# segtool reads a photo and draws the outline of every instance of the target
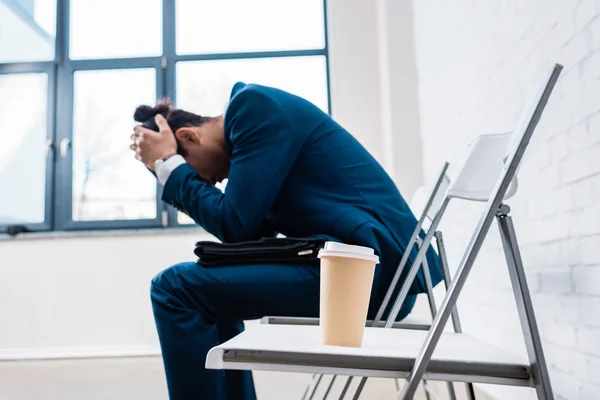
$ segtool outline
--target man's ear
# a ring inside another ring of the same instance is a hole
[[[175,133],[175,135],[177,139],[184,142],[199,143],[199,137],[196,131],[191,127],[183,127],[178,129]]]

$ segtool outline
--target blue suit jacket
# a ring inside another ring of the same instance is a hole
[[[287,236],[324,236],[350,244],[368,246],[375,249],[381,258],[376,273],[375,297],[381,298],[395,271],[417,221],[394,183],[379,164],[359,142],[328,115],[306,100],[278,89],[252,84],[237,83],[234,87],[224,118],[224,129],[226,141],[231,157],[231,166],[225,193],[203,181],[189,165],[183,164],[173,171],[164,188],[163,200],[183,210],[199,224],[222,241],[229,242],[249,240],[281,233]],[[427,257],[434,285],[442,279],[439,261],[436,253],[430,247]],[[421,271],[411,289],[411,294],[425,291],[424,278]],[[411,262],[417,254],[415,249],[411,254]]]

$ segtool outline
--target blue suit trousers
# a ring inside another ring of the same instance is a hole
[[[319,267],[306,265],[245,265],[208,268],[190,262],[178,264],[158,274],[153,280],[151,286],[151,300],[161,346],[170,399],[175,400],[256,400],[251,371],[205,370],[206,355],[211,348],[230,339],[243,331],[243,321],[257,319],[268,315],[306,317],[319,317]],[[400,319],[411,311],[415,299],[412,295],[401,309]],[[376,306],[371,304],[370,315],[376,311]]]

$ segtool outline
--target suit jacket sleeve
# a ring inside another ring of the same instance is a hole
[[[225,193],[203,181],[188,164],[183,164],[174,170],[166,183],[163,193],[163,200],[181,208],[202,227],[225,243],[252,239],[261,234],[264,235],[264,221],[300,151],[304,141],[303,137],[292,131],[293,128],[286,118],[286,110],[282,110],[278,103],[257,89],[248,88],[241,91],[233,97],[228,107],[225,119],[225,133],[230,135],[232,152],[230,169],[227,187]]]

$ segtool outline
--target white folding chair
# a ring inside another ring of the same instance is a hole
[[[511,142],[512,133],[482,135],[478,137],[467,146],[467,156],[462,162],[459,169],[462,173],[457,176],[458,184],[451,184],[452,179],[447,175],[441,175],[436,183],[435,189],[428,200],[425,188],[419,189],[411,202],[411,208],[415,214],[423,216],[416,228],[420,229],[422,220],[425,231],[431,230],[435,220],[441,219],[447,207],[444,200],[459,197],[466,198],[475,201],[485,201],[493,189],[495,180],[503,168],[505,156]],[[445,284],[447,290],[450,283],[450,276],[442,232],[437,229],[434,233]],[[425,274],[430,312],[433,320],[437,312],[437,309],[432,291],[430,276],[426,257],[421,264]],[[458,334],[462,332],[460,321],[456,307],[454,307],[451,314],[454,332]],[[401,290],[396,299],[396,303],[402,304],[412,283],[412,278],[409,282],[405,281]],[[506,200],[515,194],[517,186],[517,179],[515,176],[504,198]],[[386,308],[399,277],[398,272],[384,301]],[[471,383],[466,383],[467,400],[475,400],[475,394]],[[456,396],[453,383],[449,381],[447,385],[450,400],[455,400]],[[425,245],[424,240],[417,236],[415,240],[419,249]],[[357,390],[362,391],[366,380],[362,379]],[[430,391],[425,380],[424,387],[428,399]],[[347,382],[345,388],[353,381],[351,376]],[[488,168],[481,168],[483,159]],[[398,387],[400,396],[399,380],[395,380]],[[375,319],[381,318],[381,312]]]
[[[427,242],[419,237],[416,242],[422,247],[435,236],[446,287],[448,289],[450,280],[450,276],[442,233],[437,227],[444,214],[451,199],[456,198],[479,202],[487,201],[494,188],[496,180],[503,168],[505,157],[511,143],[512,136],[511,132],[501,134],[488,134],[479,136],[467,145],[467,156],[459,163],[458,171],[454,177],[444,177],[446,191],[440,191],[426,210],[429,226],[425,226],[427,231],[434,229],[434,234]],[[399,312],[398,304],[402,305],[407,295],[414,278],[411,277],[414,271],[419,269],[412,266],[396,299],[390,314],[392,318]],[[456,308],[454,307],[451,315],[453,323],[454,332],[462,333],[460,322]],[[515,176],[503,200],[507,200],[516,193],[517,180]],[[471,383],[467,383],[467,398],[471,400],[476,397]],[[435,300],[430,300],[429,305],[433,320],[437,312]],[[451,400],[456,398],[453,384],[448,382],[449,395]],[[424,194],[418,192],[418,197],[413,200],[414,207],[418,208]],[[362,391],[367,380],[362,378],[357,389],[358,394]],[[427,260],[423,257],[423,267],[428,273]],[[427,393],[427,384],[423,384]],[[429,289],[431,283],[426,281]],[[433,295],[428,298],[433,299]]]
[[[487,196],[478,197],[476,188],[486,186],[473,177],[476,171],[495,169],[483,155],[468,157],[445,197],[443,202],[424,239],[424,244],[430,243],[450,200],[456,198],[486,202],[484,211],[438,312],[429,330],[365,328],[363,348],[349,348],[321,345],[319,328],[315,326],[273,325],[259,325],[249,329],[231,340],[212,349],[207,356],[206,367],[212,369],[273,370],[279,371],[359,376],[363,377],[352,399],[358,399],[367,376],[408,379],[401,393],[401,400],[413,399],[421,379],[476,382],[529,387],[535,387],[538,399],[554,399],[522,262],[508,206],[503,203],[530,139],[562,70],[562,65],[555,65],[535,98],[531,109],[527,109],[516,128],[502,168],[491,181],[496,183]],[[444,328],[454,309],[458,298],[494,218],[498,221],[529,360],[510,353],[464,333],[444,332]],[[389,314],[385,326],[389,328],[393,325],[407,291],[426,255],[427,245],[420,249]],[[485,149],[485,146],[474,146],[471,151]],[[474,160],[479,160],[473,169]]]

